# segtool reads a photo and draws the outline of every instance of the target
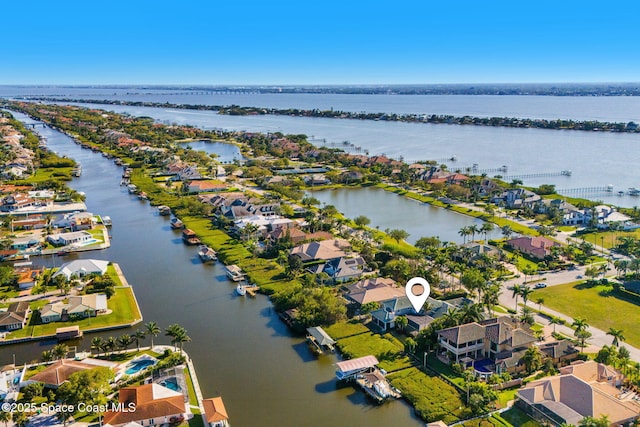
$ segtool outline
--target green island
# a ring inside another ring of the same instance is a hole
[[[563,223],[565,206],[550,185],[527,189],[518,181],[509,182],[451,171],[431,160],[411,165],[381,156],[350,155],[338,149],[314,147],[304,135],[265,134],[201,130],[191,126],[161,126],[149,118],[138,118],[82,108],[4,101],[4,107],[24,112],[72,136],[78,143],[118,159],[128,167],[130,183],[154,205],[165,206],[227,265],[236,265],[270,300],[293,330],[302,333],[309,327],[323,326],[345,358],[375,357],[389,384],[398,390],[425,422],[442,421],[447,424],[463,421],[465,426],[533,426],[548,423],[525,401],[528,389],[561,372],[570,376],[571,361],[585,361],[585,366],[602,363],[613,366],[630,389],[640,387],[640,371],[621,342],[639,345],[628,314],[637,309],[640,244],[634,231],[625,231],[640,218],[633,209],[617,209],[626,223],[602,221],[594,202],[571,199],[572,208],[583,213],[584,234]],[[444,244],[438,238],[425,236],[412,245],[406,242],[407,232],[399,228],[382,231],[369,227],[368,217],[344,218],[333,205],[321,206],[308,189],[374,186],[432,205],[484,220],[484,226],[460,229],[465,245]],[[282,220],[304,219],[308,228],[264,232],[256,222],[238,222],[225,200],[251,200],[251,206],[275,211]],[[417,275],[434,284],[423,314],[431,318],[425,323],[404,307],[398,286]],[[238,145],[247,162],[221,165],[211,156],[186,148],[176,142],[185,139],[219,141]],[[355,296],[367,281],[378,281],[394,298],[365,302]],[[608,328],[614,344],[597,346],[587,353],[592,327]],[[589,278],[579,283],[555,284],[552,273],[577,271]],[[346,277],[338,275],[334,260],[368,266]],[[197,178],[175,179],[176,166],[198,171]],[[490,330],[497,329],[510,336],[508,343],[491,341]],[[463,329],[483,336],[466,342],[456,341]],[[308,245],[333,253],[329,258],[315,257]],[[191,190],[205,180],[217,190],[206,192]],[[486,234],[498,227],[504,238],[489,241]],[[588,307],[595,300],[608,309],[606,315]],[[545,313],[547,307],[566,315],[567,319]],[[542,242],[543,255],[531,248],[534,242]],[[180,346],[189,339],[182,333],[174,342]],[[591,425],[602,425],[603,419],[585,418]],[[566,350],[561,356],[553,352],[558,346]],[[625,257],[615,260],[610,248]],[[617,421],[630,422],[623,414]],[[536,228],[525,224],[535,219]],[[331,249],[321,245],[331,240]],[[474,357],[487,365],[476,365]],[[522,341],[517,346],[511,335]],[[155,150],[139,150],[142,145]]]

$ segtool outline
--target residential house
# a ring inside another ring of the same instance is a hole
[[[216,180],[192,180],[185,184],[186,189],[188,193],[194,193],[213,192],[222,191],[226,189],[227,185],[220,181]]]
[[[496,204],[503,205],[511,209],[533,208],[536,204],[540,202],[541,197],[532,191],[521,188],[507,190],[496,196],[491,199],[491,202]]]
[[[501,252],[496,248],[487,244],[476,242],[470,242],[460,245],[461,251],[453,256],[459,260],[470,261],[474,261],[484,256],[495,258],[499,258]]]
[[[542,344],[538,347],[549,359],[553,360],[554,366],[561,366],[571,361],[576,359],[579,353],[578,349],[568,340],[560,340]]]
[[[85,231],[73,231],[75,232],[59,233],[48,235],[46,240],[56,246],[80,245],[85,244],[95,239],[93,237],[89,232]]]
[[[317,264],[306,270],[314,274],[326,273],[334,283],[344,283],[361,277],[366,268],[366,264],[363,258],[359,256],[346,256],[333,259],[324,264]]]
[[[12,230],[21,230],[19,229],[27,230],[44,229],[47,225],[46,219],[40,216],[33,216],[35,217],[30,217],[23,219],[12,220],[11,224]]]
[[[22,386],[38,382],[43,383],[46,388],[56,389],[61,385],[68,380],[71,375],[77,372],[103,367],[113,368],[118,364],[102,360],[88,358],[81,361],[70,359],[61,359],[49,365],[43,370],[30,377]]]
[[[311,186],[324,185],[331,183],[331,182],[326,176],[322,174],[317,174],[319,175],[311,175],[304,177],[304,183]]]
[[[234,221],[234,227],[237,231],[241,232],[249,225],[255,226],[258,234],[265,236],[267,233],[280,228],[287,229],[295,224],[293,220],[275,215],[267,217],[262,215],[254,215],[249,217],[245,217]]]
[[[224,405],[223,401],[221,397],[217,397],[213,398],[203,399],[202,404],[204,408],[205,414],[205,422],[207,423],[205,427],[229,427],[229,423],[228,414]]]
[[[40,315],[42,323],[49,323],[59,321],[65,321],[69,319],[76,318],[96,317],[100,313],[105,313],[107,310],[107,299],[105,294],[99,294],[96,293],[92,294],[77,296],[70,296],[67,303],[60,301],[53,303],[47,304],[40,309]]]
[[[27,265],[14,268],[14,273],[17,277],[18,286],[20,290],[24,290],[32,288],[37,284],[38,279],[44,270],[44,267],[34,269]]]
[[[3,198],[0,206],[0,210],[6,212],[13,212],[30,207],[40,205],[41,202],[23,193],[14,193]]]
[[[0,331],[11,331],[24,328],[26,325],[27,319],[30,312],[29,303],[23,301],[21,302],[17,302],[11,303],[5,312],[0,312]]]
[[[427,328],[434,320],[444,315],[450,310],[454,309],[473,302],[462,298],[458,303],[459,305],[453,304],[448,301],[443,301],[428,297],[423,306],[420,312],[416,312],[406,295],[395,297],[381,303],[381,308],[371,313],[373,322],[385,331],[395,327],[395,319],[399,316],[405,316],[408,321],[406,331],[411,334],[415,335],[422,330]]]
[[[376,302],[381,303],[388,300],[406,295],[404,288],[398,286],[393,279],[376,277],[364,279],[357,282],[346,287],[345,298],[350,302],[359,306],[372,302]]]
[[[613,206],[599,205],[592,209],[588,208],[580,209],[576,208],[565,213],[563,217],[563,225],[579,225],[590,226],[594,225],[600,229],[609,229],[613,223],[621,224],[623,230],[630,230],[639,227],[632,222],[630,217],[616,210]]]
[[[519,362],[526,349],[536,343],[537,339],[526,326],[520,325],[517,320],[505,317],[499,317],[465,324],[438,331],[438,343],[442,352],[446,354],[449,360],[469,362],[479,361],[483,359],[490,359],[494,366],[485,366],[497,373],[504,372],[514,372],[519,370]]]
[[[346,256],[351,247],[348,241],[341,239],[335,239],[331,240],[317,241],[304,244],[293,248],[290,252],[291,255],[298,256],[303,262],[323,260],[328,261]]]
[[[103,414],[103,423],[116,427],[121,427],[131,422],[136,422],[142,425],[148,426],[172,424],[178,424],[193,416],[185,405],[183,394],[154,383],[144,385],[120,388],[118,400],[125,408],[134,407],[134,411],[108,411]]]
[[[600,418],[606,416],[611,426],[630,425],[635,420],[640,419],[640,402],[629,398],[625,398],[625,394],[619,387],[623,377],[620,372],[609,366],[593,361],[577,361],[568,366],[561,368],[558,375],[530,382],[516,393],[518,398],[516,405],[530,415],[544,424],[559,426],[564,423],[578,425],[584,417]]]
[[[54,273],[52,277],[54,278],[59,275],[64,275],[69,281],[72,276],[82,277],[89,274],[93,274],[104,275],[106,272],[110,261],[91,259],[79,259],[63,264],[59,270]]]
[[[505,241],[512,249],[517,250],[521,253],[531,256],[533,258],[542,260],[546,257],[551,255],[551,248],[560,246],[559,244],[548,238],[544,237],[537,237],[523,236]]]

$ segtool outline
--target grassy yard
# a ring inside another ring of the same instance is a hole
[[[589,285],[585,282],[573,282],[571,283],[535,290],[529,299],[533,301],[538,298],[543,298],[545,301],[544,305],[574,318],[585,318],[590,325],[606,331],[611,327],[623,330],[627,342],[635,347],[640,346],[640,330],[637,326],[638,305],[626,300],[624,300],[612,293],[612,287],[607,285]]]
[[[401,342],[390,334],[380,335],[369,332],[342,339],[338,341],[338,345],[343,355],[349,358],[355,358],[370,355],[374,355],[380,362],[379,367],[389,372],[410,367],[412,363],[408,357],[402,354],[404,349]]]
[[[324,327],[324,330],[336,341],[344,338],[365,333],[369,333],[370,331],[367,327],[360,322],[356,320],[351,320],[349,321],[339,322],[327,327]]]
[[[438,377],[428,375],[416,368],[410,368],[389,375],[388,377],[392,385],[401,390],[404,396],[415,408],[416,413],[422,418],[428,422],[439,420],[443,420],[445,423],[450,424],[468,416],[468,410],[465,409],[460,395],[456,389]]]
[[[619,231],[615,232],[611,231],[606,231],[602,232],[581,234],[578,238],[583,239],[588,242],[602,247],[603,243],[605,248],[611,248],[615,246],[621,238],[626,237],[631,237],[636,239],[640,239],[640,229],[637,229],[629,231]]]
[[[55,334],[56,329],[62,327],[77,325],[83,330],[94,328],[127,324],[132,322],[136,319],[141,318],[141,314],[136,305],[131,288],[116,288],[115,293],[108,301],[108,308],[114,311],[110,314],[89,318],[74,322],[54,322],[47,324],[31,324],[34,320],[33,314],[27,327],[11,333],[6,337],[10,339],[28,337],[32,337]]]
[[[541,424],[534,420],[521,410],[515,407],[514,407],[500,414],[500,418],[504,419],[511,425],[515,427],[541,427]]]

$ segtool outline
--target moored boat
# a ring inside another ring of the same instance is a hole
[[[245,279],[244,274],[240,268],[236,265],[227,265],[229,266],[225,266],[225,271],[228,278],[233,281],[241,281]]]
[[[205,262],[213,261],[217,260],[217,256],[216,252],[212,249],[205,245],[200,245],[198,249],[198,254],[202,261]]]
[[[175,217],[170,220],[170,224],[173,229],[180,229],[184,228],[184,224],[179,218]]]
[[[239,283],[236,288],[236,293],[241,296],[245,296],[246,294],[246,290],[243,284]]]
[[[200,244],[201,242],[194,231],[189,229],[184,229],[182,233],[182,238],[184,243],[188,245],[193,245]]]
[[[138,199],[143,200],[148,200],[148,195],[144,192],[140,192],[138,195]]]
[[[110,217],[108,216],[102,216],[102,223],[107,227],[113,226],[112,225],[112,221]]]
[[[163,205],[159,206],[158,207],[158,211],[159,215],[164,216],[170,215],[171,213],[171,208],[167,206]]]
[[[137,186],[134,184],[129,184],[127,187],[129,193],[132,194],[137,194],[138,190]]]

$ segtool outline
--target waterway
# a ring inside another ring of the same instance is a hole
[[[204,265],[199,261],[196,248],[183,246],[179,233],[169,228],[168,217],[158,216],[156,210],[128,193],[119,184],[122,169],[97,153],[82,149],[66,136],[52,129],[37,128],[47,138],[49,147],[58,153],[76,159],[84,167],[82,176],[70,183],[73,188],[86,193],[88,211],[112,217],[112,246],[108,249],[40,260],[58,266],[77,257],[103,259],[118,263],[135,291],[145,322],[156,321],[162,329],[175,322],[185,327],[192,341],[185,344],[185,349],[193,359],[204,397],[222,395],[234,426],[277,426],[347,425],[352,426],[421,425],[405,402],[397,401],[377,407],[370,404],[361,392],[349,387],[336,390],[334,371],[335,355],[315,359],[302,338],[293,336],[273,311],[267,297],[242,298],[235,295],[233,284],[226,280],[221,264]],[[53,346],[54,342],[37,342],[0,348],[0,365],[11,363],[13,353],[18,364],[38,359],[42,351]],[[79,344],[80,349],[89,349],[93,335],[87,335]],[[134,331],[122,329],[101,336],[117,336]],[[16,117],[28,123],[34,121],[16,112]],[[168,339],[161,335],[154,341],[168,343]]]
[[[203,151],[209,154],[217,154],[217,160],[222,163],[232,163],[237,160],[242,160],[243,157],[237,145],[216,141],[193,141],[185,144],[193,149],[199,151]]]
[[[462,227],[473,225],[480,227],[484,221],[413,200],[375,187],[364,188],[342,188],[338,189],[313,191],[313,196],[323,204],[332,205],[347,217],[352,219],[360,215],[368,217],[371,221],[370,226],[381,230],[399,228],[409,232],[408,242],[414,243],[421,237],[438,236],[440,240],[463,244],[463,239],[458,233]],[[488,234],[489,239],[501,236],[498,228]]]
[[[462,169],[477,164],[479,169],[493,169],[506,164],[508,172],[489,172],[488,176],[499,174],[510,180],[514,177],[521,178],[526,185],[555,184],[567,196],[588,198],[622,206],[632,207],[640,204],[640,199],[629,195],[617,196],[617,192],[640,186],[640,169],[629,166],[640,163],[640,134],[631,134],[492,127],[431,124],[278,116],[232,116],[220,115],[215,112],[130,106],[103,105],[105,109],[137,116],[149,116],[161,122],[193,125],[207,129],[243,130],[254,132],[281,132],[287,134],[304,134],[339,146],[342,141],[348,141],[373,155],[382,154],[411,161],[431,159],[440,160],[456,156],[459,160],[448,164],[451,170]],[[574,189],[603,188],[612,184],[614,191],[579,191]],[[532,177],[529,174],[556,173],[556,176]],[[562,170],[572,170],[572,176],[559,175]],[[92,104],[79,104],[91,108],[97,108]]]

